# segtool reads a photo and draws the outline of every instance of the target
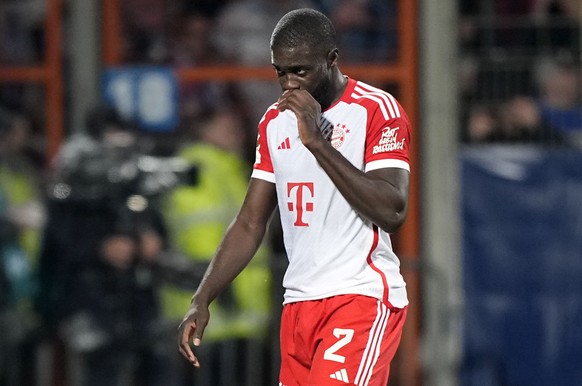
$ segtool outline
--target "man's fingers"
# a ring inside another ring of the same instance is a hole
[[[200,365],[197,358],[192,352],[191,350],[187,350],[189,351],[187,353],[180,345],[179,350],[180,354],[184,356],[192,365],[196,367],[200,367]]]
[[[278,102],[278,110],[283,111],[291,108],[291,104],[289,103],[294,99],[292,99],[297,90],[287,90],[283,92],[283,94],[279,97]]]
[[[196,367],[200,367],[199,361],[193,352],[190,344],[190,340],[192,336],[195,331],[195,323],[189,322],[185,325],[180,327],[179,348],[179,352],[191,363]],[[200,345],[200,338],[194,338],[194,345]]]

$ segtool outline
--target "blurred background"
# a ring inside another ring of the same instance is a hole
[[[204,368],[195,372],[177,355],[175,330],[213,252],[241,202],[251,170],[258,120],[280,93],[270,62],[269,39],[274,25],[285,12],[302,6],[323,10],[336,24],[343,73],[386,90],[399,99],[414,122],[409,219],[393,238],[411,300],[406,328],[391,373],[390,386],[440,385],[445,386],[575,386],[582,384],[582,156],[581,40],[582,2],[574,0],[145,0],[0,0],[0,386],[164,385],[247,386],[276,385],[278,366],[278,320],[282,299],[281,278],[286,265],[277,215],[254,261],[213,306],[213,318],[199,353]]]

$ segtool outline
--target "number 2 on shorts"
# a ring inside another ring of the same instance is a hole
[[[339,340],[327,349],[324,353],[324,359],[341,363],[345,363],[345,356],[339,355],[335,353],[346,345],[351,342],[354,334],[354,329],[348,329],[336,328],[332,331],[335,337],[339,338]]]

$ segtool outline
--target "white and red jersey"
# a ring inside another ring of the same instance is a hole
[[[252,177],[275,183],[286,251],[289,263],[283,282],[285,288],[284,303],[319,299],[342,294],[360,294],[378,298],[390,306],[401,308],[408,304],[405,283],[399,269],[399,260],[393,251],[389,235],[355,211],[338,190],[331,180],[299,138],[296,116],[290,111],[279,112],[274,104],[267,111],[259,123],[256,157]],[[394,167],[409,170],[410,123],[406,114],[395,98],[386,92],[349,78],[347,87],[339,101],[322,113],[321,131],[330,141],[333,147],[357,168],[363,171]]]

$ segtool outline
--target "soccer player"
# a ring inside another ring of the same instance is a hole
[[[271,36],[271,59],[283,92],[278,101],[268,108],[259,124],[255,164],[244,203],[228,230],[195,294],[178,332],[179,350],[195,367],[201,366],[192,347],[200,345],[209,317],[208,306],[219,293],[249,263],[265,234],[270,217],[278,204],[289,263],[283,282],[285,290],[280,330],[281,355],[280,386],[365,385],[387,385],[391,361],[399,344],[408,304],[405,283],[399,271],[399,261],[392,249],[390,237],[404,222],[408,206],[410,122],[400,104],[388,93],[343,75],[338,66],[339,53],[335,41],[335,30],[330,20],[320,12],[309,9],[298,9],[288,13],[280,19]]]

